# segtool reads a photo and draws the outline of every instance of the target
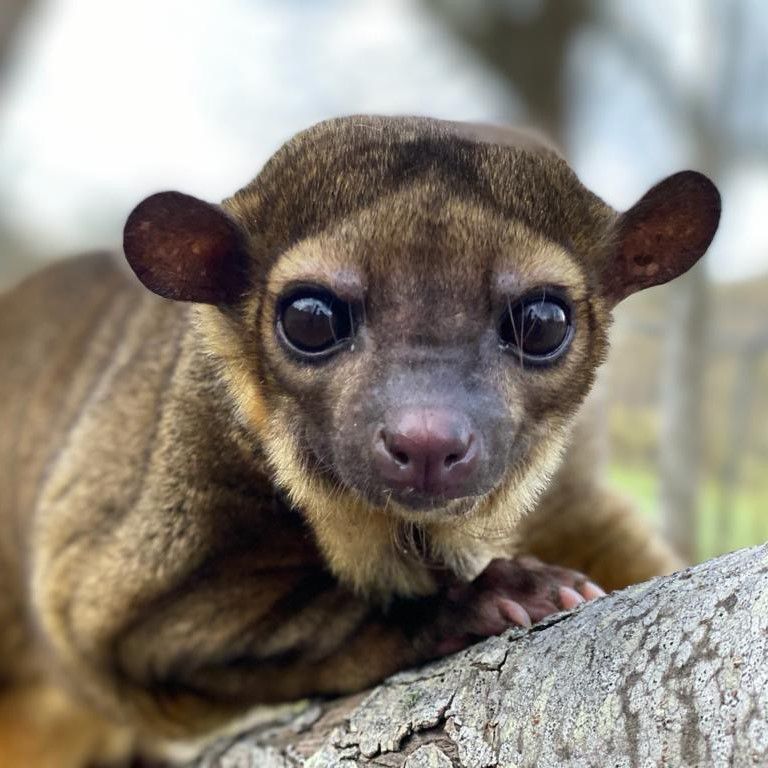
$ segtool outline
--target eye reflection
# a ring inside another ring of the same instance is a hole
[[[309,286],[296,289],[281,299],[278,306],[277,323],[278,332],[291,350],[303,356],[312,357],[329,354],[340,348],[343,343],[351,338],[354,333],[352,307],[325,289]]]
[[[526,296],[514,303],[509,304],[501,319],[498,331],[503,348],[518,357],[521,363],[540,365],[553,363],[563,355],[568,347],[573,331],[568,303],[556,296],[547,295],[546,291],[541,290]]]

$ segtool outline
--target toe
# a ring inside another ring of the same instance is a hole
[[[570,587],[565,586],[561,586],[558,591],[558,595],[560,604],[564,610],[570,610],[585,602],[585,598],[575,590]]]
[[[498,610],[502,617],[512,624],[524,627],[529,627],[532,625],[531,618],[525,608],[518,602],[508,598],[499,597],[497,601]]]
[[[583,581],[578,587],[578,591],[587,601],[592,600],[606,595],[605,591],[596,584],[590,581]]]

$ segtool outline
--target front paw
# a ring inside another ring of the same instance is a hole
[[[571,609],[584,602],[606,594],[601,588],[576,571],[546,564],[531,556],[512,559],[495,559],[470,583],[451,586],[445,595],[438,622],[437,653],[443,655],[456,651],[482,638],[501,633],[511,626],[528,627],[551,614]]]

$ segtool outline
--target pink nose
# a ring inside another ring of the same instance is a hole
[[[421,493],[454,499],[466,495],[478,463],[478,439],[464,413],[445,409],[407,408],[392,414],[375,436],[374,447],[375,464],[384,482],[394,490],[412,489]]]

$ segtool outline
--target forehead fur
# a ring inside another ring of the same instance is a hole
[[[587,287],[583,270],[567,250],[514,219],[509,220],[471,200],[445,198],[445,191],[417,181],[405,189],[406,195],[385,195],[370,208],[358,212],[285,250],[267,275],[267,293],[276,297],[292,284],[321,284],[346,300],[403,304],[425,304],[425,311],[430,312],[442,301],[484,309],[489,300],[517,296],[540,285],[556,285],[569,289],[573,300],[583,300]]]
[[[268,261],[259,265],[262,275],[276,256],[299,241],[322,232],[335,223],[373,205],[382,198],[413,188],[417,181],[440,187],[447,196],[477,203],[508,220],[513,219],[550,240],[578,253],[601,239],[615,220],[615,212],[585,187],[554,149],[531,135],[507,130],[414,117],[362,117],[340,118],[320,123],[290,139],[268,162],[255,180],[223,204],[253,238],[257,257]]]

